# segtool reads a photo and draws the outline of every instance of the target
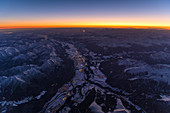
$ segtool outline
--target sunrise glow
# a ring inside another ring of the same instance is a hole
[[[137,1],[131,0],[127,2],[120,1],[116,0],[108,1],[99,0],[87,1],[77,1],[73,2],[69,1],[62,1],[52,0],[48,1],[44,0],[40,0],[34,1],[35,0],[26,1],[18,0],[14,1],[10,0],[2,0],[0,3],[0,29],[21,28],[40,28],[75,27],[112,27],[119,28],[125,27],[125,28],[129,27],[138,28],[170,28],[170,13],[169,2],[165,0],[155,1],[156,2],[149,1],[143,0],[145,1]]]

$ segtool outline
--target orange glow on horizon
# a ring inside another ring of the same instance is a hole
[[[49,25],[39,26],[35,25],[34,27],[34,25],[30,26],[26,25],[24,26],[0,26],[0,29],[10,29],[25,28],[128,28],[143,29],[165,29],[170,30],[170,26],[156,26],[142,25],[144,26],[140,25],[135,25],[137,26],[133,25]]]
[[[107,28],[146,28],[144,29],[150,28],[154,28],[169,29],[170,31],[170,21],[169,19],[165,20],[161,19],[145,19],[133,18],[121,19],[123,18],[111,19],[105,18],[99,19],[95,18],[91,19],[87,18],[79,18],[77,19],[63,19],[53,20],[49,19],[43,20],[44,19],[30,20],[17,20],[9,21],[7,20],[2,22],[1,20],[0,23],[0,29],[6,29],[23,28],[62,28],[87,27]]]

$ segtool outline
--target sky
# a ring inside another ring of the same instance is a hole
[[[0,0],[0,28],[11,27],[23,27],[40,26],[55,26],[53,27],[62,26],[166,26],[164,27],[170,26],[170,0]]]

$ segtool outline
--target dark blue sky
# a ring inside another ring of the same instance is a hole
[[[97,18],[145,18],[143,17],[150,18],[170,18],[170,0],[0,0],[0,22],[7,21],[18,20],[37,20],[42,18],[45,19],[65,19],[88,18],[90,19]]]

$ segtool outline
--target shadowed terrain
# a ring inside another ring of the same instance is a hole
[[[117,113],[121,112],[130,113],[170,113],[170,57],[170,31],[166,30],[142,29],[96,29],[84,28],[66,29],[31,29],[23,31],[17,30],[12,30],[0,32],[0,104],[0,111],[4,113],[36,113],[40,112],[55,113]]]

